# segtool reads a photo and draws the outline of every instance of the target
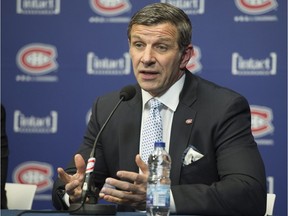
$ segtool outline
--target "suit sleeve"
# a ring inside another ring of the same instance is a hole
[[[225,110],[218,115],[217,114],[218,122],[214,128],[214,132],[208,132],[206,136],[211,136],[216,167],[218,175],[218,179],[213,182],[204,184],[200,183],[192,184],[187,183],[173,186],[171,187],[176,207],[177,214],[187,214],[191,213],[195,214],[212,215],[264,215],[266,208],[266,181],[264,165],[251,131],[251,116],[249,106],[247,102],[244,98],[239,96],[235,98],[225,105]],[[197,173],[192,173],[190,179],[197,178]],[[202,170],[208,175],[211,170]]]

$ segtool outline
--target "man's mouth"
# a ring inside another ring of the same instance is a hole
[[[159,73],[156,71],[146,71],[142,70],[141,72],[140,70],[140,74],[141,74],[143,79],[151,79],[149,80],[154,79],[158,76]]]

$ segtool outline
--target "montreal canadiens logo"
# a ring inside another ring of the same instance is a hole
[[[20,69],[27,73],[31,75],[41,75],[46,74],[57,69],[58,65],[56,61],[57,53],[57,51],[55,47],[50,45],[44,44],[29,44],[20,49],[17,54],[17,63]]]
[[[111,16],[115,16],[121,14],[130,10],[131,6],[129,0],[90,0],[90,5],[94,12],[95,12],[101,15]]]
[[[259,1],[251,0],[235,0],[236,5],[242,12],[253,15],[263,14],[268,12],[276,8],[278,5],[276,1],[277,0],[257,0]]]
[[[274,128],[272,124],[273,116],[272,110],[270,108],[266,107],[254,106],[252,106],[250,107],[251,111],[251,116],[252,132],[255,138],[256,137],[257,138],[262,137],[268,134],[271,134],[274,130]]]
[[[13,181],[17,183],[26,184],[33,184],[37,185],[37,192],[40,192],[51,188],[53,183],[52,182],[52,176],[53,174],[52,167],[50,164],[38,162],[30,161],[31,162],[26,162],[21,164],[16,167],[13,173]]]
[[[202,69],[202,65],[200,61],[201,59],[201,51],[199,47],[195,46],[194,47],[194,51],[193,55],[190,59],[187,65],[186,66],[186,67],[190,72],[194,74],[198,72]]]

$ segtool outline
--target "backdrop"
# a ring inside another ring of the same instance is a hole
[[[31,183],[39,185],[32,209],[51,209],[51,188],[54,180],[57,176],[56,170],[58,166],[66,166],[81,142],[89,118],[91,106],[96,97],[135,82],[128,53],[128,46],[126,32],[128,22],[132,14],[147,4],[158,1],[119,0],[1,0],[1,101],[7,110],[7,129],[10,150],[8,178],[8,182]],[[287,0],[169,0],[161,2],[168,2],[181,8],[190,16],[193,26],[193,35],[192,42],[195,48],[195,54],[187,66],[191,72],[209,80],[238,91],[247,98],[251,107],[253,133],[258,144],[266,166],[268,192],[276,193],[275,215],[287,215],[287,73]]]

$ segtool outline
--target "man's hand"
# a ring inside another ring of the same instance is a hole
[[[135,157],[135,161],[142,173],[141,174],[132,172],[124,171],[118,171],[117,176],[122,180],[118,180],[113,178],[107,178],[105,183],[113,187],[103,187],[100,193],[100,197],[107,201],[123,205],[127,205],[133,207],[138,210],[145,210],[146,206],[146,185],[148,177],[148,167],[142,159],[141,159],[139,154]]]
[[[83,158],[80,154],[76,154],[74,158],[75,163],[77,171],[74,175],[71,175],[65,172],[63,168],[58,168],[57,170],[59,178],[65,183],[65,190],[68,195],[69,195],[69,199],[73,202],[81,200],[82,186],[84,179],[86,167],[85,162]]]

